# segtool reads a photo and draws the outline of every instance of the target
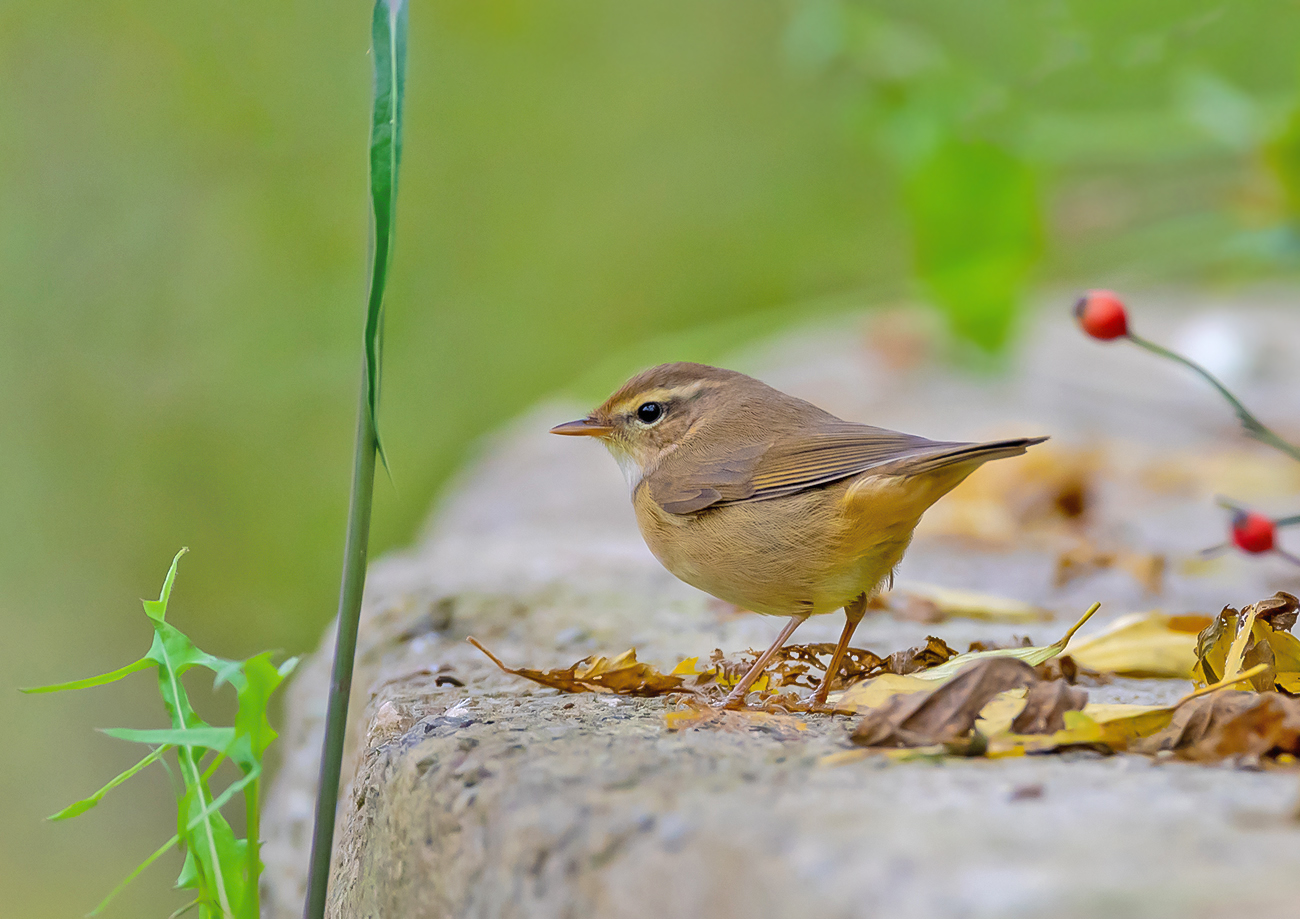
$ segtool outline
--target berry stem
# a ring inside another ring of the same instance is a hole
[[[1135,344],[1155,354],[1170,359],[1191,369],[1214,387],[1232,406],[1236,415],[1241,422],[1247,435],[1284,453],[1300,462],[1300,448],[1282,438],[1265,425],[1248,410],[1219,380],[1197,363],[1175,352],[1130,332],[1127,337]],[[1300,518],[1296,518],[1294,522],[1300,522]]]

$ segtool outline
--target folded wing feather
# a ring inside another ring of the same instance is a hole
[[[837,422],[813,431],[738,448],[719,456],[706,458],[687,450],[669,459],[646,479],[653,499],[668,513],[691,514],[712,506],[773,499],[837,481],[874,469],[899,475],[914,475],[957,463],[979,462],[1020,454],[1029,446],[1047,438],[1025,438],[984,443],[940,442],[866,425]]]

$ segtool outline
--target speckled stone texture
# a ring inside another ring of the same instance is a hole
[[[502,674],[463,640],[472,633],[511,664],[547,668],[636,646],[641,659],[669,668],[685,657],[767,645],[779,621],[736,613],[668,576],[642,545],[616,464],[594,443],[547,436],[547,428],[586,409],[557,404],[542,406],[494,438],[451,489],[415,546],[374,563],[366,595],[330,906],[334,917],[869,917],[1181,917],[1291,914],[1300,900],[1300,826],[1289,819],[1300,790],[1297,774],[1084,754],[989,761],[823,763],[824,756],[847,748],[847,719],[808,718],[806,729],[668,731],[665,701],[561,694]],[[1129,573],[1113,568],[1054,587],[1059,538],[956,538],[952,513],[923,525],[899,578],[976,589],[1038,603],[1058,613],[1054,622],[1016,626],[961,620],[929,624],[869,615],[854,644],[885,653],[939,634],[955,647],[1022,634],[1050,642],[1095,599],[1105,604],[1085,635],[1121,614],[1146,609],[1212,612],[1300,586],[1300,576],[1282,560],[1228,557],[1209,565],[1192,562],[1197,550],[1222,538],[1225,520],[1210,498],[1224,488],[1268,511],[1300,512],[1300,470],[1239,438],[1227,408],[1189,375],[1123,344],[1103,345],[1081,337],[1060,307],[1034,324],[1005,376],[973,377],[926,361],[886,367],[912,340],[872,313],[786,333],[727,362],[846,417],[948,440],[1049,432],[1062,456],[1098,455],[1084,538],[1170,558],[1164,590],[1153,598]],[[1242,394],[1285,433],[1300,436],[1300,317],[1281,297],[1188,302],[1168,295],[1147,298],[1134,320],[1151,337],[1200,347],[1238,379]],[[269,917],[300,916],[333,629],[290,686],[282,765],[264,816]],[[1178,698],[1191,684],[1165,680],[1121,680],[1089,690],[1095,701],[1156,702]],[[834,640],[843,620],[836,614],[807,623],[797,640]]]

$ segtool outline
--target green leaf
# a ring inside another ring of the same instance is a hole
[[[243,897],[243,848],[226,819],[219,812],[219,806],[208,800],[209,794],[205,783],[190,784],[178,803],[178,829],[188,853],[192,853],[197,867],[193,886],[200,900],[214,909],[220,917],[233,916]]]
[[[176,729],[139,729],[107,728],[100,731],[108,736],[139,743],[199,747],[225,752],[234,742],[236,733],[234,728],[212,727],[199,727]]]
[[[187,835],[226,804],[235,795],[260,776],[260,769],[256,772],[245,776],[231,785],[205,808],[189,820],[183,830]],[[87,915],[92,916],[99,914],[119,893],[155,861],[180,842],[181,838],[179,832],[152,853],[125,878]]]
[[[178,889],[195,888],[199,887],[199,871],[197,861],[192,850],[187,850],[185,856],[180,874],[178,876],[174,886]]]
[[[1057,642],[1047,646],[1011,648],[1005,648],[979,652],[970,652],[958,655],[939,666],[909,674],[909,676],[928,681],[945,681],[954,676],[965,667],[973,662],[987,658],[1004,656],[1017,658],[1032,666],[1036,666],[1062,653],[1075,633],[1100,608],[1100,603],[1095,603],[1084,614]]]
[[[187,547],[182,547],[175,555],[165,579],[159,598],[153,601],[146,600],[142,601],[147,615],[156,621],[164,621],[180,558],[189,551]]]
[[[93,808],[105,797],[107,793],[162,757],[171,747],[165,744],[152,751],[140,761],[114,778],[93,794],[74,803],[55,814],[51,815],[46,819],[53,821],[68,819],[79,815]]]
[[[270,661],[270,652],[264,652],[247,660],[244,665],[245,687],[237,693],[238,708],[235,720],[235,733],[248,739],[250,753],[253,761],[260,761],[262,754],[277,737],[267,715],[267,709],[271,695],[284,679],[279,670]]]
[[[372,21],[372,53],[374,70],[372,123],[370,143],[370,188],[372,201],[373,233],[371,252],[371,272],[364,335],[367,404],[376,449],[387,470],[387,462],[379,435],[378,408],[381,378],[384,294],[392,257],[402,138],[402,110],[405,92],[407,5],[405,0],[376,0]]]
[[[131,674],[149,668],[153,664],[149,658],[145,657],[116,670],[93,677],[61,683],[35,687],[21,688],[21,692],[29,694],[37,694],[89,688],[108,684],[118,681]]]
[[[946,315],[954,334],[993,354],[1008,344],[1021,295],[1040,251],[1041,237],[1039,206],[1035,178],[1028,164],[997,146],[947,137],[913,168],[907,180],[907,205],[913,228],[917,276]]]

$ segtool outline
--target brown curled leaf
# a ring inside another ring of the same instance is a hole
[[[565,669],[541,670],[508,667],[472,636],[466,640],[483,653],[505,672],[565,692],[606,692],[625,695],[656,696],[685,691],[683,677],[670,674],[663,674],[651,665],[637,661],[635,650],[631,649],[611,659],[603,656],[590,656]]]
[[[969,734],[983,709],[993,697],[1006,690],[1030,685],[1037,680],[1033,667],[1015,658],[1002,656],[982,659],[965,668],[954,677],[929,693],[910,693],[893,696],[881,708],[870,710],[849,737],[855,744],[867,746],[912,747],[951,743]]]
[[[935,667],[957,656],[957,652],[942,640],[934,636],[927,636],[926,645],[894,652],[887,658],[881,671],[901,675],[906,675]]]
[[[1200,683],[1209,684],[1259,663],[1267,664],[1265,672],[1251,681],[1259,692],[1278,690],[1293,694],[1300,693],[1300,640],[1290,632],[1300,611],[1300,601],[1290,593],[1278,592],[1272,597],[1247,606],[1240,611],[1227,606],[1212,623],[1198,635],[1193,678]]]
[[[1191,700],[1179,707],[1168,727],[1143,741],[1137,749],[1145,754],[1171,750],[1181,758],[1203,762],[1239,757],[1257,758],[1271,753],[1300,753],[1300,701],[1274,693],[1261,694],[1241,691],[1222,691]]]
[[[1300,601],[1294,596],[1285,592],[1279,591],[1272,597],[1255,603],[1257,621],[1267,622],[1276,631],[1290,631],[1294,625],[1300,612]]]
[[[1011,732],[1017,734],[1045,734],[1063,730],[1065,726],[1064,712],[1082,710],[1088,701],[1087,691],[1071,686],[1064,678],[1049,681],[1041,680],[1030,685],[1026,695],[1025,706],[1012,722]]]

